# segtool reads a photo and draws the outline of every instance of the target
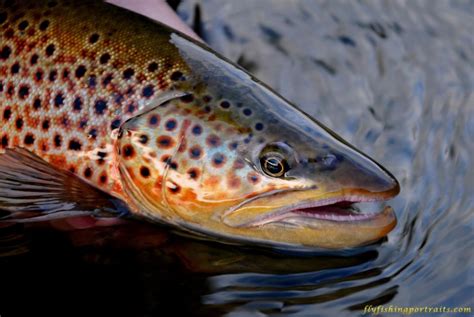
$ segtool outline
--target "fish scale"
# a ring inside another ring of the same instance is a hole
[[[171,86],[179,86],[175,83],[187,73],[187,68],[169,54],[166,49],[157,50],[161,43],[160,37],[136,38],[136,34],[142,31],[161,33],[163,28],[157,24],[144,24],[140,17],[110,6],[106,7],[98,1],[16,1],[10,4],[7,0],[1,6],[0,61],[0,112],[2,116],[0,131],[2,149],[20,146],[25,147],[59,168],[66,168],[96,185],[110,191],[120,191],[110,165],[114,131],[126,120],[141,110],[145,102]],[[114,21],[125,21],[134,28],[120,26],[120,24],[100,17],[114,16]]]

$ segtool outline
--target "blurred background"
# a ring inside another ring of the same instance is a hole
[[[138,316],[329,316],[363,315],[365,305],[474,307],[474,168],[474,37],[474,1],[414,1],[197,0],[168,1],[182,18],[214,49],[251,72],[285,97],[389,169],[400,180],[402,192],[391,204],[400,222],[387,239],[377,244],[342,254],[338,253],[296,255],[226,246],[179,237],[146,225],[90,229],[67,233],[25,229],[19,226],[0,232],[0,304],[2,316],[18,316],[32,308],[39,315],[59,313],[70,315],[96,314]]]

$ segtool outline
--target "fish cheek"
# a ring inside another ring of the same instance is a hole
[[[157,154],[158,146],[156,142],[152,142],[152,135],[150,131],[141,129],[137,130],[131,130],[126,127],[121,127],[115,147],[115,152],[117,159],[119,171],[125,191],[137,213],[153,219],[166,219],[171,217],[164,195],[164,176],[166,172],[166,162],[163,162]]]

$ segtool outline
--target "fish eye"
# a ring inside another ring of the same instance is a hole
[[[290,169],[287,161],[280,153],[274,152],[270,152],[264,154],[260,159],[261,168],[268,176],[278,178],[283,177],[288,170]]]

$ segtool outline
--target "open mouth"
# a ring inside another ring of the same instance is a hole
[[[382,210],[380,202],[358,203],[354,203],[347,201],[342,201],[337,203],[321,206],[298,209],[292,210],[291,213],[294,213],[299,216],[323,220],[334,221],[356,221],[367,220],[375,217]]]
[[[343,198],[337,199],[331,199],[313,202],[298,204],[266,214],[247,224],[247,226],[259,226],[267,224],[280,222],[287,223],[305,222],[310,223],[313,221],[327,221],[339,223],[344,222],[356,222],[373,220],[383,214],[391,211],[391,207],[382,207],[383,200],[378,199],[356,198],[347,199]]]
[[[341,225],[352,224],[368,224],[372,222],[380,222],[394,217],[392,208],[383,205],[386,200],[392,198],[392,194],[385,193],[371,194],[363,193],[353,194],[334,193],[330,196],[322,199],[314,200],[308,198],[299,200],[297,203],[287,204],[286,194],[282,193],[269,198],[258,199],[245,205],[238,209],[224,216],[224,222],[230,226],[239,227],[257,227],[273,223],[295,224],[312,227],[317,226],[323,222],[327,224]],[[276,207],[275,202],[280,199],[281,207]],[[271,208],[272,205],[277,208]]]

